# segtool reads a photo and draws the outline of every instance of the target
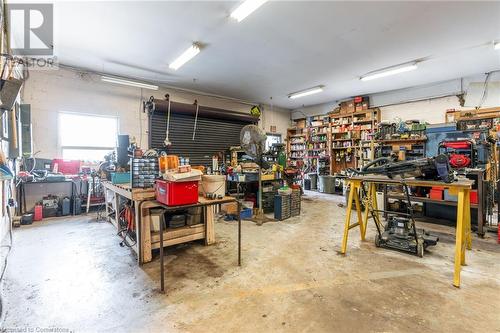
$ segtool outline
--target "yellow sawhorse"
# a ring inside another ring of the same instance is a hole
[[[354,228],[359,226],[361,241],[365,240],[366,233],[369,216],[369,206],[373,211],[374,219],[374,223],[378,223],[380,228],[381,226],[376,197],[376,184],[391,185],[401,185],[402,181],[391,179],[387,177],[373,176],[355,176],[347,180],[346,186],[350,186],[347,208],[347,214],[345,222],[341,250],[341,254],[345,254],[347,249],[347,244],[349,231]],[[409,186],[432,187],[440,187],[447,188],[450,194],[458,196],[457,209],[456,240],[455,251],[454,277],[453,282],[454,287],[460,287],[460,278],[461,266],[466,264],[465,259],[465,253],[466,249],[470,250],[472,246],[470,204],[470,191],[474,182],[468,179],[462,179],[453,183],[413,179],[406,179],[403,183]],[[364,214],[362,214],[360,194],[363,184],[368,184],[367,196],[364,200],[365,206]],[[351,224],[351,218],[353,207],[354,202],[358,222]]]

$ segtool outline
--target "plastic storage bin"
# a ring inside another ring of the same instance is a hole
[[[251,219],[253,214],[253,210],[250,208],[246,208],[241,210],[240,215],[241,219]]]
[[[162,180],[157,180],[155,186],[156,196],[156,200],[166,205],[171,206],[176,206],[194,204],[198,203],[198,181],[176,182],[170,182]]]
[[[111,182],[114,184],[121,184],[130,183],[131,178],[130,178],[131,176],[129,172],[123,172],[121,173],[112,173],[111,176]]]
[[[445,189],[443,193],[444,193],[444,200],[448,201],[452,201],[456,202],[458,201],[458,197],[459,196],[450,194],[448,189]]]

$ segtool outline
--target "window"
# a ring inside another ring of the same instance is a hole
[[[68,113],[59,113],[59,133],[63,159],[79,160],[92,162],[103,160],[105,155],[109,153],[115,149],[116,145],[118,130],[118,119],[115,117],[109,117]]]
[[[277,143],[281,143],[281,134],[277,134],[267,133],[266,146],[266,151],[268,151],[272,145],[272,144]]]

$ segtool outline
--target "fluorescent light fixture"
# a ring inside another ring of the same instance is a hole
[[[240,22],[243,20],[254,11],[268,1],[266,0],[246,0],[232,12],[230,16]]]
[[[298,92],[292,93],[288,96],[289,98],[294,99],[310,95],[322,92],[324,87],[325,86],[319,85],[321,86],[318,86],[304,90]]]
[[[495,44],[494,42],[494,49],[496,50],[500,50],[500,42],[496,42]]]
[[[194,57],[200,52],[200,48],[198,44],[197,43],[193,43],[193,44],[169,65],[169,68],[176,70],[178,69]]]
[[[414,63],[409,63],[397,66],[390,67],[382,70],[370,73],[365,75],[360,78],[363,81],[367,81],[379,78],[385,77],[415,70],[418,68],[416,62],[412,62]]]
[[[155,85],[148,84],[134,81],[127,80],[118,78],[105,76],[101,76],[101,80],[105,82],[113,83],[118,84],[135,87],[148,89],[153,90],[158,90],[159,87]]]

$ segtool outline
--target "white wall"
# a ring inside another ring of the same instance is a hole
[[[422,101],[403,103],[384,107],[380,107],[381,113],[381,120],[386,120],[390,121],[398,117],[404,120],[408,120],[412,119],[423,120],[431,124],[441,123],[445,121],[445,113],[447,109],[454,109],[459,110],[471,108],[461,108],[458,101],[458,98],[454,96],[440,98],[430,99]],[[331,104],[324,104],[293,111],[293,118],[295,119],[304,118],[304,113],[308,116],[326,114],[332,111],[337,104],[333,103]]]
[[[152,95],[160,99],[168,92],[174,102],[191,103],[197,98],[200,105],[221,108],[246,113],[250,113],[250,106],[236,101],[198,95],[174,90],[162,89],[155,91],[123,86],[102,82],[97,75],[65,69],[60,69],[53,71],[37,71],[29,73],[29,77],[25,83],[22,94],[23,103],[31,104],[33,128],[33,135],[34,151],[41,151],[37,156],[41,158],[52,158],[61,157],[61,150],[58,138],[58,113],[62,111],[80,113],[117,116],[119,120],[119,130],[121,134],[128,134],[135,137],[141,143],[143,148],[147,148],[147,116],[142,111],[142,99],[147,99]],[[271,124],[277,126],[277,132],[285,136],[290,123],[290,115],[289,110],[264,106],[261,125],[266,131],[270,131]],[[88,135],[100,135],[90,129]]]
[[[382,120],[391,120],[395,117],[399,117],[404,120],[411,119],[421,119],[433,124],[444,122],[445,113],[447,109],[470,110],[481,104],[482,107],[495,107],[500,105],[500,71],[495,71],[488,76],[483,73],[462,78],[407,88],[373,94],[369,95],[371,106],[380,107]],[[300,108],[292,111],[292,119],[299,119],[308,116],[320,115],[330,113],[341,101],[332,101],[327,103]],[[460,107],[457,96],[465,92],[465,107]],[[484,92],[486,79],[487,79],[486,94]]]
[[[401,104],[383,107],[381,107],[381,120],[391,121],[398,117],[404,120],[411,120],[413,119],[425,121],[430,124],[445,123],[445,113],[447,109],[452,109],[461,110],[457,97],[453,96],[454,97],[447,97],[415,102]]]

